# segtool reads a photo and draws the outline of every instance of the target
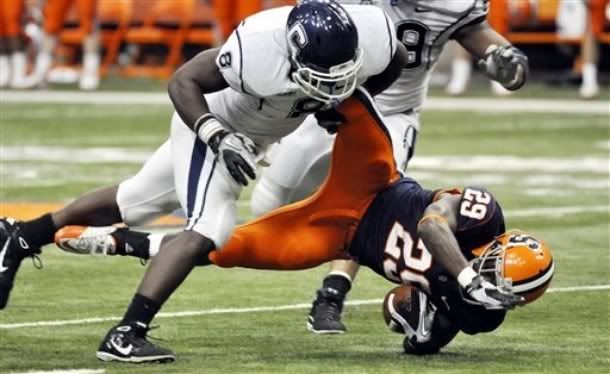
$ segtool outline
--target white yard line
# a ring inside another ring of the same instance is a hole
[[[452,111],[498,112],[575,113],[600,114],[610,114],[610,103],[602,101],[595,101],[587,102],[579,100],[547,99],[536,99],[458,98],[430,97],[425,100],[424,110]],[[118,104],[157,105],[163,104],[171,105],[168,95],[164,92],[92,92],[70,91],[9,91],[2,90],[0,94],[0,103],[53,103],[114,105]]]
[[[21,372],[12,372],[8,374],[96,374],[105,373],[105,369],[55,369],[53,370],[37,370]]]
[[[292,310],[307,309],[311,307],[311,303],[302,303],[300,304],[294,304],[274,306],[266,306],[242,308],[218,308],[194,311],[170,312],[163,312],[158,314],[155,318],[170,318],[187,317],[222,314],[237,314],[261,312],[270,312]],[[91,324],[95,323],[117,321],[122,317],[114,316],[109,317],[101,317],[66,320],[42,321],[0,324],[0,329],[16,329],[34,327],[58,326]],[[593,285],[591,286],[585,286],[558,288],[552,288],[546,291],[550,293],[573,292],[610,290],[610,285]],[[354,300],[345,302],[348,305],[363,305],[380,304],[384,299],[366,299],[364,300]]]
[[[581,206],[559,207],[541,208],[510,210],[505,212],[505,217],[521,217],[544,216],[562,216],[583,213],[597,213],[610,212],[610,206],[598,205],[600,206]]]

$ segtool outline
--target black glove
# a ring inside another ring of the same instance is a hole
[[[219,158],[219,162],[226,168],[237,183],[243,186],[248,186],[248,180],[246,176],[253,181],[256,177],[255,170],[256,170],[255,157],[257,153],[255,145],[251,139],[240,133],[233,133],[225,130],[221,130],[212,136],[208,144],[212,150]]]
[[[320,111],[315,113],[315,117],[317,120],[319,126],[325,129],[330,134],[334,134],[338,132],[338,128],[341,124],[345,122],[344,116],[335,109],[331,109]]]
[[[479,67],[492,79],[502,84],[507,89],[512,91],[521,88],[527,80],[529,75],[529,64],[527,56],[520,50],[512,46],[504,47],[498,47],[493,45],[489,47],[485,57],[478,62]]]

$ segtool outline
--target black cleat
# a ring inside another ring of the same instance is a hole
[[[27,257],[35,257],[40,252],[40,248],[30,245],[22,235],[20,223],[12,218],[0,218],[0,309],[4,309],[7,305],[10,293],[12,289],[15,277],[18,270],[23,259]]]
[[[115,361],[135,363],[155,362],[162,363],[174,362],[176,358],[175,352],[168,349],[156,346],[146,339],[146,334],[149,329],[136,323],[129,323],[127,324],[117,325],[110,330],[102,342],[96,354],[97,358],[102,361]]]
[[[346,327],[341,320],[341,316],[343,307],[344,295],[331,288],[322,288],[317,291],[316,299],[314,301],[308,318],[307,325],[308,330],[317,334],[341,334],[346,332]]]

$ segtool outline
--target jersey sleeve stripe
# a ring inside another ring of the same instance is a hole
[[[392,24],[388,17],[388,16],[384,11],[384,15],[386,19],[386,24],[389,38],[390,48],[390,60],[388,61],[392,61],[394,54],[395,49],[394,42],[394,34]]]
[[[238,42],[240,53],[239,52],[240,60],[239,77],[241,84],[241,88],[242,92],[247,93],[248,93],[245,88],[244,82],[243,79],[243,52],[242,43],[239,31],[239,29],[236,29],[235,31],[238,41]]]
[[[454,39],[457,34],[458,33],[465,28],[475,25],[479,24],[485,21],[487,17],[486,15],[482,15],[461,26],[455,30],[453,32],[450,37],[450,39]]]

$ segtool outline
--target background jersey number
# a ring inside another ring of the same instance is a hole
[[[407,64],[405,65],[405,69],[413,69],[418,67],[421,65],[423,57],[423,50],[426,42],[426,38],[429,28],[425,25],[418,22],[410,21],[399,24],[396,29],[397,31],[397,38],[405,47],[407,51]]]

